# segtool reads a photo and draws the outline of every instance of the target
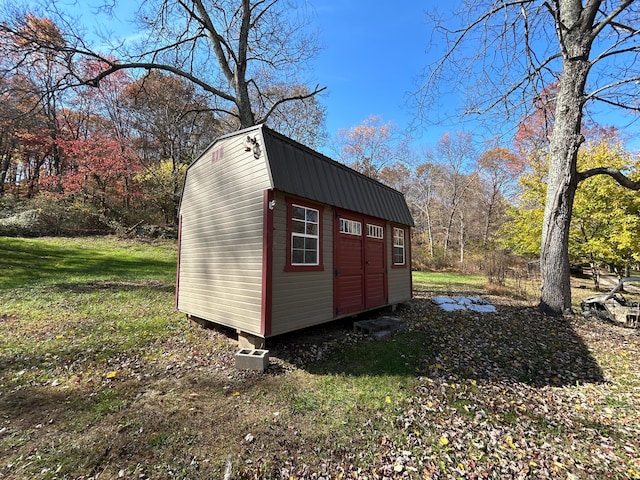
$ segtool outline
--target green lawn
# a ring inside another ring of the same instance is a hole
[[[452,272],[425,272],[417,271],[413,273],[413,285],[415,289],[422,290],[428,290],[434,292],[448,293],[452,291],[468,289],[475,289],[483,287],[487,281],[486,277],[481,275],[474,275]]]
[[[394,313],[408,325],[406,330],[380,341],[353,334],[349,319],[269,341],[272,362],[265,374],[234,369],[235,344],[232,331],[196,327],[174,309],[176,242],[144,242],[105,238],[75,239],[0,239],[0,479],[77,479],[102,478],[203,479],[222,478],[229,458],[235,479],[338,478],[640,478],[640,393],[640,340],[635,331],[579,319],[552,319],[539,316],[532,307],[486,292],[482,276],[414,272],[415,299]],[[484,295],[498,306],[498,314],[444,313],[429,301],[430,294],[456,294],[465,292]]]
[[[163,243],[149,244],[131,241],[118,240],[113,237],[25,239],[4,237],[0,242],[0,289],[25,288],[48,285],[61,285],[84,284],[88,282],[160,279],[165,282],[173,282],[176,260],[175,246],[171,243]]]

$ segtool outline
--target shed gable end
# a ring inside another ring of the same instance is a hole
[[[264,156],[254,156],[253,151],[247,151],[243,137],[231,136],[216,142],[195,161],[187,171],[180,211],[181,222],[180,259],[178,278],[177,307],[183,312],[251,333],[259,335],[261,316],[263,225],[263,191],[272,187]]]

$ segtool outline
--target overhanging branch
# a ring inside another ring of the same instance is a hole
[[[311,93],[293,96],[281,99],[274,103],[266,114],[258,121],[255,123],[261,123],[265,122],[278,106],[284,103],[289,101],[300,100],[304,100],[322,92],[328,87],[319,88],[318,84],[315,89]]]
[[[612,178],[620,185],[631,190],[640,190],[640,181],[634,181],[615,168],[609,167],[598,167],[582,172],[578,173],[577,178],[579,183],[580,182],[597,175],[606,175]]]
[[[186,79],[201,87],[206,91],[227,100],[235,103],[236,99],[231,95],[218,89],[203,81],[194,75],[190,73],[173,66],[151,62],[133,62],[129,63],[112,63],[109,67],[92,78],[82,82],[90,86],[98,87],[101,80],[113,73],[120,70],[131,69],[162,70],[176,75]]]

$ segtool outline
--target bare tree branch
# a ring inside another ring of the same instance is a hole
[[[614,24],[614,19],[618,17],[623,12],[635,1],[633,0],[622,0],[619,5],[606,15],[591,31],[591,38],[593,40],[599,36],[603,29]],[[601,4],[601,0],[590,0],[585,8],[586,11],[591,10],[592,12],[592,17],[595,18]]]
[[[65,65],[69,72],[68,80],[76,79],[63,88],[73,88],[73,84],[99,86],[101,80],[118,71],[126,69],[160,70],[183,78],[220,100],[219,108],[238,118],[238,127],[246,127],[257,123],[252,101],[266,114],[259,116],[263,122],[284,103],[300,101],[299,95],[262,98],[260,92],[271,84],[305,85],[308,81],[302,78],[305,64],[317,51],[314,37],[302,17],[296,17],[295,8],[284,0],[217,0],[211,3],[200,0],[161,0],[144,4],[153,9],[140,12],[138,18],[145,37],[135,42],[120,42],[111,52],[103,53],[87,44],[84,36],[77,31],[74,22],[57,4],[63,0],[53,0],[47,11],[52,13],[54,20],[64,26],[64,39],[60,42],[52,42],[35,31],[24,28],[27,13],[0,22],[0,36],[27,50],[25,59],[34,52],[47,51],[56,57],[60,65]],[[102,71],[87,76],[77,66],[84,59],[94,59],[106,66]],[[312,96],[325,90],[317,87],[308,94]],[[105,40],[106,45],[113,43],[110,38]],[[288,89],[278,89],[281,94]]]
[[[606,175],[612,178],[620,185],[628,189],[637,191],[640,190],[640,181],[635,181],[623,174],[620,170],[609,167],[598,167],[577,174],[578,183],[580,182],[597,175]]]
[[[100,81],[115,72],[126,69],[140,69],[151,70],[155,69],[164,71],[175,74],[188,80],[199,86],[204,90],[215,95],[227,100],[234,102],[235,98],[227,93],[217,89],[190,73],[179,69],[173,66],[156,63],[133,62],[131,63],[112,63],[109,68],[104,70],[95,77],[83,80],[82,83],[94,87],[99,87]]]
[[[294,100],[304,100],[312,97],[326,90],[326,87],[321,87],[317,84],[313,91],[303,95],[295,95],[289,96],[285,99],[280,99],[273,104],[264,116],[263,118],[258,121],[258,123],[261,123],[271,116],[274,111],[281,105],[286,102]]]

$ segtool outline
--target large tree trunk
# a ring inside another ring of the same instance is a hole
[[[545,207],[541,249],[541,268],[542,288],[539,308],[544,314],[561,315],[571,312],[570,270],[568,252],[569,231],[575,193],[578,184],[577,163],[578,150],[584,139],[581,133],[582,114],[586,79],[589,71],[589,62],[590,38],[583,31],[585,18],[580,18],[581,2],[565,1],[560,3],[564,36],[563,67],[558,88],[555,121],[550,141],[550,151],[548,185]]]
[[[11,165],[11,156],[10,149],[5,146],[0,154],[0,196],[3,196],[5,192],[5,188],[7,180],[9,169]]]

